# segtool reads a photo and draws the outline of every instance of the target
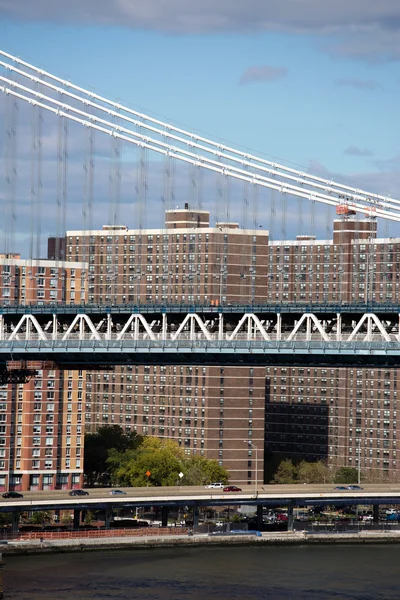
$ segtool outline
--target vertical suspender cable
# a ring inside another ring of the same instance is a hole
[[[4,180],[5,184],[4,189],[4,197],[3,226],[4,231],[2,237],[4,247],[4,251],[6,254],[10,252],[10,248],[11,242],[10,237],[12,213],[11,205],[12,203],[12,180],[13,178],[12,171],[12,107],[13,99],[11,95],[7,94],[5,95],[4,142],[5,153],[4,168]]]
[[[8,193],[7,178],[8,174],[7,169],[8,168],[7,161],[7,139],[8,131],[7,120],[8,94],[2,94],[1,96],[3,101],[0,106],[0,114],[2,115],[0,137],[0,160],[2,160],[3,169],[2,170],[2,184],[0,190],[0,208],[1,212],[4,216],[4,218],[0,220],[0,251],[5,252],[7,247],[6,243],[7,227],[7,220],[6,215],[8,214],[7,193]]]
[[[81,212],[83,221],[82,226],[83,235],[82,244],[82,257],[83,261],[87,261],[87,248],[89,228],[88,225],[88,214],[89,192],[90,150],[90,141],[91,131],[90,127],[86,127],[84,131],[85,138],[84,143],[84,151],[82,167],[83,169],[83,187],[82,208]],[[76,240],[72,240],[73,244]]]
[[[252,237],[249,241],[249,257],[250,261],[249,268],[249,277],[248,275],[249,283],[249,301],[253,303],[255,292],[255,284],[256,280],[257,270],[256,262],[253,261],[253,256],[257,256],[253,252],[253,242]],[[260,191],[258,185],[254,184],[253,186],[252,207],[252,228],[254,232],[258,228],[259,220],[258,215],[259,195]]]
[[[38,120],[37,133],[37,190],[36,213],[36,232],[37,236],[36,243],[36,258],[41,259],[42,245],[41,235],[42,229],[42,207],[43,179],[43,165],[42,161],[43,157],[43,110],[39,107],[37,116]],[[39,85],[39,91],[41,91],[41,86]]]
[[[121,175],[122,153],[122,142],[119,138],[115,139],[114,156],[114,204],[113,225],[116,226],[120,224],[119,220],[121,196]],[[115,251],[114,278],[114,287],[113,291],[114,297],[114,303],[118,303],[118,271],[119,251],[120,245],[115,243],[114,247]]]
[[[60,243],[62,232],[61,228],[62,208],[62,188],[63,166],[63,117],[59,116],[57,120],[57,173],[56,196],[56,219],[55,240],[54,249],[57,271],[57,279],[60,275],[59,269],[60,259]]]
[[[64,117],[63,122],[62,151],[62,185],[61,208],[61,232],[62,236],[66,236],[67,227],[66,219],[67,211],[68,189],[68,170],[69,148],[69,120]],[[65,240],[63,250],[61,254],[65,262],[66,261],[67,243],[66,237],[64,237]],[[64,294],[65,286],[65,273],[63,269],[62,274],[62,289]]]
[[[19,107],[17,98],[14,98],[12,103],[11,118],[11,174],[12,178],[11,182],[10,207],[10,252],[14,252],[18,250],[15,246],[16,207],[16,190],[18,178],[18,157],[17,148],[18,134],[17,136]]]
[[[35,166],[37,147],[37,140],[36,115],[38,109],[36,105],[31,105],[31,146],[30,169],[30,229],[29,252],[29,259],[30,263],[28,273],[29,279],[33,279],[33,273],[32,269],[33,265],[34,250],[35,244],[35,220],[36,210],[35,205],[37,201],[37,196],[35,172]]]
[[[239,301],[241,302],[246,299],[246,276],[248,264],[248,259],[247,255],[248,251],[248,244],[243,240],[245,239],[242,235],[241,239],[242,246],[240,254],[239,292]],[[242,192],[243,200],[242,205],[241,226],[243,231],[248,230],[249,199],[250,185],[247,181],[242,181]]]

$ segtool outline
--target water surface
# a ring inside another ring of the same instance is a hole
[[[148,549],[20,557],[6,557],[5,576],[5,600],[129,600],[138,598],[156,600],[230,600],[234,599],[249,600],[400,600],[400,545],[349,546],[336,545],[332,546],[276,546]]]

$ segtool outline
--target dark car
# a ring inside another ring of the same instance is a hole
[[[357,485],[350,485],[346,487],[348,488],[346,489],[350,490],[359,491],[364,489],[361,486]]]
[[[117,490],[114,490],[110,491],[110,495],[114,496],[121,495],[126,495],[126,492],[121,490],[115,489]]]
[[[346,491],[348,490],[347,486],[345,486],[339,485],[341,486],[336,486],[334,489],[334,490],[339,491]]]
[[[242,489],[238,487],[233,485],[230,485],[223,488],[223,492],[241,492],[242,490]]]
[[[69,495],[72,496],[88,496],[89,494],[88,492],[80,489],[76,489],[69,492]]]
[[[10,491],[3,494],[2,495],[3,498],[23,498],[23,494],[14,491]]]

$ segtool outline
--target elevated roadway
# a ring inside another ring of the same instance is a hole
[[[127,494],[115,496],[110,495],[110,488],[88,488],[89,496],[69,496],[69,492],[64,490],[36,492],[24,492],[22,499],[0,499],[0,512],[35,510],[72,509],[90,509],[95,510],[120,507],[173,506],[211,506],[242,505],[283,506],[290,505],[294,506],[321,505],[319,506],[361,504],[380,505],[400,504],[400,485],[365,485],[361,491],[336,491],[333,485],[264,485],[255,490],[254,486],[244,486],[241,492],[224,492],[219,489],[208,489],[201,487],[164,487],[120,488]]]
[[[122,364],[210,364],[216,361],[222,365],[273,365],[280,364],[306,365],[313,364],[338,366],[397,365],[400,358],[400,308],[398,304],[382,305],[356,305],[250,304],[218,307],[201,305],[177,306],[147,305],[136,306],[124,305],[117,306],[85,305],[13,306],[0,309],[0,364],[11,360],[52,361],[61,367],[67,368]]]

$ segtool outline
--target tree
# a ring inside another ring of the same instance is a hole
[[[114,485],[139,487],[144,486],[175,486],[178,482],[182,485],[200,485],[213,481],[227,482],[229,478],[227,471],[218,465],[217,461],[210,460],[200,456],[187,456],[179,445],[172,440],[153,437],[145,437],[139,447],[134,450],[130,449],[120,452],[114,450],[110,451],[107,463]],[[181,472],[183,477],[178,477]]]
[[[296,468],[291,459],[286,459],[281,462],[278,467],[276,471],[272,480],[272,483],[277,484],[291,484],[296,483]]]
[[[44,525],[45,523],[50,521],[51,519],[50,513],[47,511],[34,511],[31,516],[29,520],[30,523],[40,525]]]
[[[341,467],[336,471],[334,479],[334,483],[339,484],[343,483],[344,484],[350,484],[358,482],[358,472],[356,468],[352,467]]]
[[[183,471],[184,475],[181,484],[189,486],[192,485],[196,486],[203,485],[213,482],[221,482],[225,484],[229,482],[229,472],[218,464],[217,460],[210,460],[203,456],[195,455],[186,458]]]
[[[297,483],[303,483],[312,484],[325,483],[329,482],[331,477],[330,474],[329,469],[325,463],[321,461],[311,462],[301,461],[297,467]]]
[[[122,452],[111,451],[107,463],[112,475],[112,480],[115,484],[128,486],[139,487],[147,485],[154,486],[165,486],[176,485],[185,457],[183,449],[179,447],[177,443],[168,439],[161,439],[154,437],[145,437],[139,447],[135,450],[130,449]]]
[[[88,434],[85,436],[84,457],[84,471],[88,485],[92,486],[96,483],[101,483],[108,482],[109,478],[107,471],[107,459],[111,450],[115,450],[118,452],[123,452],[129,449],[135,449],[142,443],[143,437],[133,432],[126,433],[119,425],[108,425],[100,427],[96,433]]]

